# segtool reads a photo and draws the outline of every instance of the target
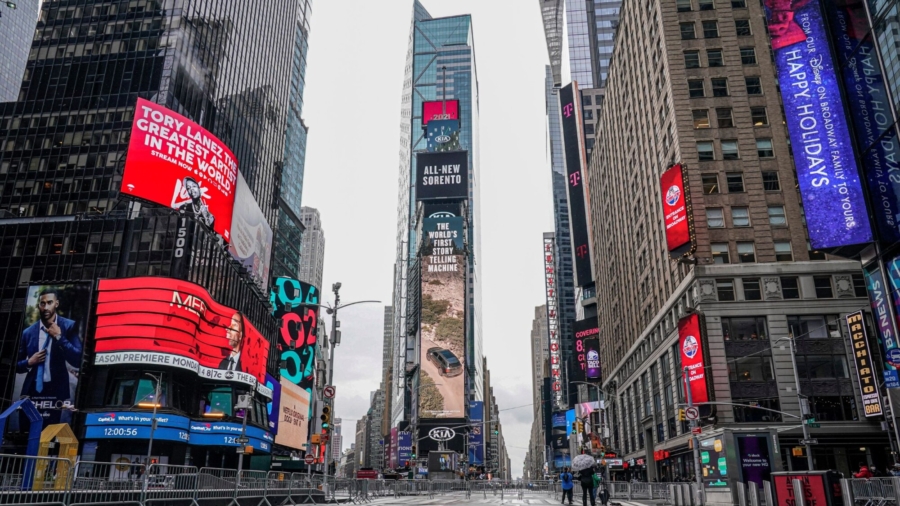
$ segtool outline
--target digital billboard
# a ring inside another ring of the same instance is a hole
[[[404,468],[407,464],[412,458],[412,432],[400,431],[398,434],[398,445],[397,449],[398,453],[398,460]]]
[[[821,9],[821,0],[787,3],[776,0],[765,0],[767,20],[790,140],[812,249],[832,248],[866,243],[872,241],[872,233],[850,133],[836,70]]]
[[[588,317],[583,320],[575,321],[573,324],[575,352],[574,357],[575,362],[572,368],[572,376],[569,381],[587,381],[588,353],[585,343],[586,340],[592,338],[596,339],[599,335],[599,324],[597,318],[593,317]],[[596,358],[597,366],[599,366],[599,354]]]
[[[771,464],[768,444],[769,438],[764,435],[759,436],[755,435],[736,435],[737,444],[741,468],[742,482],[752,482],[762,487],[764,481],[771,481],[772,462]]]
[[[567,178],[567,191],[576,286],[586,286],[593,283],[593,277],[590,248],[590,242],[584,174],[582,169],[585,161],[582,128],[582,109],[577,83],[573,83],[560,89],[559,94]]]
[[[897,327],[890,308],[891,301],[889,297],[893,293],[895,304],[900,303],[900,294],[896,290],[890,290],[878,262],[864,268],[864,272],[872,313],[882,348],[884,361],[883,374],[886,388],[896,388],[900,387],[900,343],[898,342]],[[893,261],[887,263],[888,271],[892,273],[891,277],[892,283],[895,287],[900,287],[900,273],[898,269],[897,258]]]
[[[391,429],[390,440],[390,468],[396,469],[400,467],[399,460],[398,462],[399,455],[397,450],[399,447],[399,429],[395,427]]]
[[[224,143],[193,121],[171,110],[139,97],[136,106],[120,191],[126,195],[147,200],[180,211],[202,223],[230,242],[233,210],[238,176],[238,166],[235,156]]]
[[[296,449],[305,449],[308,442],[310,404],[310,397],[308,392],[299,386],[283,378],[281,382],[281,402],[278,419],[278,431],[275,438],[277,444]]]
[[[152,413],[132,412],[103,412],[87,414],[85,425],[85,439],[149,439],[153,417]],[[153,431],[153,439],[179,442],[187,444],[190,442],[190,420],[186,417],[175,415],[159,413],[156,417],[156,427]]]
[[[216,421],[210,422],[190,420],[190,445],[230,447],[252,446],[255,450],[270,453],[274,439],[271,433],[250,425],[244,427],[238,423]],[[249,441],[246,445],[239,442],[242,432]]]
[[[434,451],[451,451],[465,455],[467,426],[467,420],[463,418],[446,418],[444,419],[420,419],[416,426],[417,433],[414,440],[417,441],[417,456],[422,457]]]
[[[584,342],[584,347],[586,354],[586,363],[585,376],[588,381],[598,381],[602,380],[599,350],[600,352],[599,339],[586,339]]]
[[[660,182],[667,246],[671,255],[678,257],[692,252],[694,243],[693,238],[693,226],[691,213],[690,196],[687,191],[687,186],[682,164],[675,164],[661,175]]]
[[[267,388],[271,389],[273,394],[271,400],[266,404],[268,424],[270,431],[275,435],[278,431],[278,424],[280,416],[281,396],[281,386],[279,381],[275,378],[267,373],[265,384]]]
[[[456,217],[428,218],[423,221],[423,238],[421,266],[420,367],[419,373],[418,408],[419,418],[456,418],[465,416],[465,370],[466,262],[463,233],[463,219]]]
[[[728,481],[727,456],[724,438],[720,436],[700,441],[700,461],[704,487],[713,489],[718,488],[728,487]]]
[[[461,149],[459,139],[460,133],[458,120],[433,120],[427,124],[426,132],[427,152],[438,152],[457,151]]]
[[[554,407],[560,407],[564,405],[563,398],[561,368],[561,353],[557,307],[557,280],[555,266],[555,239],[553,235],[545,232],[543,240],[543,258],[545,273],[545,297],[547,310],[549,350],[550,378],[551,394],[554,401]]]
[[[312,391],[315,381],[315,360],[318,332],[318,320],[319,288],[292,278],[280,277],[273,280],[270,295],[270,303],[273,308],[273,316],[281,321],[278,343],[279,358],[283,365],[280,371],[282,382],[287,381],[307,391],[309,399],[313,398]],[[308,416],[312,416],[311,407]]]
[[[440,101],[423,101],[422,108],[422,127],[426,128],[429,123],[434,120],[459,120],[459,100],[442,100]]]
[[[231,230],[232,237],[229,246],[229,253],[243,265],[259,288],[264,292],[268,289],[270,262],[272,248],[273,232],[242,175],[239,174]]]
[[[469,416],[471,427],[469,438],[468,457],[468,461],[470,465],[482,465],[484,461],[484,403],[481,401],[471,401],[469,408]]]
[[[14,393],[14,399],[29,397],[42,416],[44,425],[70,422],[83,354],[85,332],[90,312],[90,287],[86,284],[36,284],[29,286],[26,295],[22,330],[19,337]]]
[[[95,365],[148,364],[181,368],[193,371],[204,379],[240,382],[254,387],[271,398],[271,391],[265,387],[266,364],[269,352],[269,343],[240,312],[216,302],[203,287],[186,281],[160,277],[137,277],[116,279],[100,279],[95,337]]]
[[[900,144],[892,115],[885,105],[892,103],[885,84],[885,79],[878,61],[864,4],[859,0],[832,0],[824,4],[832,29],[832,37],[844,83],[850,115],[853,122],[855,135],[869,189],[869,197],[880,239],[890,245],[900,240],[900,178],[896,176],[900,161]]]
[[[882,407],[882,402],[878,387],[879,380],[876,375],[876,367],[874,357],[870,354],[862,310],[845,315],[845,319],[850,335],[851,346],[854,352],[855,363],[864,413],[866,417],[880,416],[884,414]]]
[[[416,153],[416,182],[415,189],[417,201],[437,199],[468,199],[468,151],[453,151],[451,152],[427,153]]]
[[[454,452],[443,452],[433,451],[428,453],[428,473],[452,473],[456,471],[458,464],[458,455]]]
[[[708,386],[703,339],[704,337],[701,333],[700,314],[694,313],[680,319],[678,323],[679,343],[682,368],[688,368],[687,376],[693,403],[705,403],[710,400]],[[685,394],[687,399],[687,390]]]

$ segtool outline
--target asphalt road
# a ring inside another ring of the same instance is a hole
[[[460,374],[454,377],[450,378],[442,376],[437,366],[431,361],[427,359],[426,353],[429,348],[440,346],[429,339],[423,337],[422,344],[422,362],[421,366],[434,381],[438,390],[442,395],[444,399],[444,410],[451,412],[442,417],[451,418],[459,418],[464,416],[465,391],[464,374]]]

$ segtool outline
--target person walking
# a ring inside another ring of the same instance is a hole
[[[590,497],[591,506],[596,506],[595,496],[593,492],[594,486],[595,465],[589,468],[581,470],[579,476],[582,492],[583,506],[587,506],[588,501],[588,497]]]
[[[566,503],[566,497],[568,497],[568,504],[571,505],[573,504],[573,489],[574,485],[573,476],[569,471],[569,467],[565,467],[559,477],[560,479],[563,494],[561,503],[564,504]]]

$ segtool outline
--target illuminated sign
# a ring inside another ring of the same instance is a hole
[[[690,198],[682,164],[676,164],[664,172],[660,178],[660,185],[668,251],[674,256],[677,257],[692,253],[694,249],[693,232],[693,227]]]
[[[147,200],[182,212],[215,231],[227,241],[231,242],[231,227],[238,175],[238,165],[235,157],[226,145],[198,124],[175,112],[139,97],[136,106],[121,186],[123,194]]]
[[[583,170],[585,159],[582,128],[582,109],[577,83],[573,83],[560,89],[559,95],[567,176],[567,193],[576,284],[582,286],[590,285],[593,281],[589,229],[586,200],[587,194]]]
[[[805,2],[786,3],[775,0],[765,0],[768,26],[783,103],[806,220],[810,242],[813,249],[840,247],[870,242],[873,238],[861,182],[837,75],[821,10],[821,0]]]
[[[862,403],[866,417],[881,416],[883,412],[876,374],[876,367],[869,350],[867,335],[864,324],[862,311],[858,311],[845,316],[849,331],[854,355],[854,360],[858,377]]]
[[[680,319],[678,323],[679,341],[679,347],[681,355],[681,366],[688,369],[687,377],[693,403],[704,403],[710,401],[707,380],[705,360],[704,356],[699,314],[694,313]]]
[[[228,252],[246,268],[250,276],[261,290],[265,292],[268,288],[271,252],[273,232],[243,176],[239,175],[231,229],[232,236]]]
[[[552,395],[558,408],[564,405],[563,399],[561,369],[561,360],[559,326],[557,311],[557,282],[555,266],[555,240],[551,234],[544,234],[544,249],[545,289],[548,322],[551,383]]]
[[[873,316],[883,350],[884,362],[883,374],[886,388],[900,388],[900,375],[898,371],[900,360],[894,360],[900,352],[895,322],[890,309],[889,291],[880,266],[876,263],[865,268],[864,273]],[[895,276],[900,276],[896,258],[887,264],[893,282]],[[896,298],[900,293],[892,291]],[[900,299],[895,299],[895,303],[900,301]]]
[[[151,413],[136,412],[103,412],[101,413],[88,413],[85,423],[86,427],[85,434],[85,439],[149,439],[150,435],[153,416]],[[190,442],[190,420],[185,417],[168,414],[156,414],[156,421],[157,426],[153,431],[153,439],[158,440],[164,440],[180,442],[186,444]]]
[[[587,381],[588,353],[585,342],[590,338],[596,339],[599,335],[599,325],[596,317],[590,317],[583,320],[575,321],[573,324],[575,350],[574,363],[571,373],[570,381]],[[596,349],[594,349],[595,369],[594,373],[595,377],[599,375],[599,356]]]
[[[460,135],[459,124],[459,120],[433,120],[427,124],[426,132],[427,152],[438,152],[457,151],[461,149],[459,139]]]
[[[278,351],[282,366],[280,370],[282,382],[288,381],[307,391],[307,400],[312,398],[312,389],[315,379],[315,360],[318,334],[317,330],[319,295],[319,288],[293,278],[280,277],[273,280],[269,300],[273,310],[273,316],[281,322],[278,343]],[[311,405],[306,416],[312,417]]]
[[[602,378],[599,351],[599,339],[586,339],[584,342],[584,347],[586,351],[586,364],[585,375],[587,380],[598,381]]]
[[[268,397],[272,396],[271,390],[264,386],[270,344],[240,312],[215,302],[206,290],[194,283],[162,277],[137,277],[116,279],[100,279],[95,336],[95,365],[148,364],[192,370],[205,380],[234,381],[251,385]]]
[[[437,199],[468,199],[468,151],[453,151],[451,152],[423,153],[416,153],[416,185],[415,192],[417,201]]]
[[[422,127],[426,128],[429,123],[433,120],[459,120],[459,100],[447,100],[445,101],[424,101],[422,105]]]
[[[282,377],[280,388],[281,392],[281,401],[278,414],[278,425],[279,429],[276,435],[275,442],[281,445],[296,449],[307,448],[310,406],[310,396],[306,390]]]
[[[243,434],[249,441],[248,445],[259,451],[270,453],[274,438],[270,432],[249,425],[244,428],[239,423],[190,421],[190,441],[191,445],[208,446],[219,446],[234,447],[245,446],[238,441]]]

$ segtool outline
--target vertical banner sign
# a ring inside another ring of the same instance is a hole
[[[590,285],[593,281],[588,225],[587,221],[583,172],[584,158],[583,137],[581,130],[581,103],[577,83],[573,83],[560,90],[559,95],[567,176],[567,192],[576,284],[582,286]]]
[[[811,245],[813,249],[831,248],[868,243],[873,238],[863,192],[836,71],[821,10],[821,0],[791,3],[780,0],[765,0],[769,31],[774,52],[788,130],[794,154],[796,170],[805,211]]]
[[[862,310],[849,314],[845,317],[848,327],[855,360],[855,364],[859,382],[861,397],[866,417],[881,416],[883,412],[876,374],[875,364],[869,351],[867,336],[863,319]]]
[[[586,368],[585,373],[587,381],[600,381],[602,377],[599,355],[599,339],[586,339],[584,342],[584,347],[586,351]]]
[[[407,431],[398,432],[398,458],[401,465],[405,465],[412,460],[412,433]]]
[[[558,330],[557,301],[557,281],[555,267],[555,240],[552,234],[544,234],[544,247],[545,288],[549,335],[549,347],[552,397],[557,407],[563,407],[563,394],[562,389],[560,341]]]
[[[585,342],[590,338],[596,339],[599,335],[599,325],[598,320],[594,317],[588,317],[586,319],[574,322],[573,326],[575,341],[575,363],[572,369],[572,377],[568,379],[571,381],[587,381],[588,354]],[[596,357],[598,362],[600,357]]]
[[[833,37],[853,123],[858,148],[862,154],[863,165],[880,239],[889,245],[900,241],[900,178],[897,174],[900,167],[900,140],[893,125],[894,121],[884,79],[871,36],[869,23],[864,4],[861,0],[833,0],[824,3],[834,33]]]
[[[682,164],[675,164],[661,175],[660,182],[667,245],[669,253],[676,258],[694,252],[694,241],[692,213],[690,203],[690,196],[687,190],[687,185]]]
[[[484,403],[481,401],[474,401],[470,403],[469,414],[471,429],[469,434],[468,461],[470,465],[484,465]]]
[[[284,365],[281,370],[282,383],[287,382],[298,386],[306,391],[309,399],[313,399],[312,388],[315,383],[315,360],[317,341],[317,329],[319,288],[292,278],[280,277],[273,280],[269,301],[273,308],[273,316],[281,321],[278,343],[279,359]],[[311,403],[306,417],[312,417]]]
[[[885,281],[880,266],[876,263],[865,268],[864,271],[870,302],[884,357],[884,368],[883,373],[886,388],[900,388],[900,374],[897,373],[900,366],[900,347],[898,341],[896,326],[889,305],[887,285]]]
[[[266,404],[269,431],[273,434],[278,434],[278,428],[279,416],[281,405],[281,386],[278,380],[266,372],[266,387],[272,390],[273,393],[271,401]]]
[[[395,427],[391,429],[390,439],[391,443],[391,447],[390,460],[391,468],[396,469],[400,467],[399,461],[399,443],[398,436],[399,432],[398,428]]]
[[[704,403],[710,401],[706,372],[706,367],[700,325],[700,315],[695,313],[680,319],[678,323],[679,345],[682,367],[688,369],[687,376],[693,403]]]
[[[232,223],[232,239],[229,245],[229,253],[245,267],[258,287],[264,292],[268,289],[270,256],[272,249],[273,232],[244,178],[239,173]]]

